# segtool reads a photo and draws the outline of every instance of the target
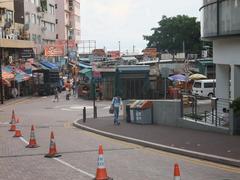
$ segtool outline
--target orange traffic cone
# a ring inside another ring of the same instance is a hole
[[[14,121],[13,124],[11,124],[9,131],[15,131],[16,129],[16,125]]]
[[[113,179],[107,176],[107,172],[105,166],[103,154],[103,150],[102,145],[99,145],[98,156],[97,168],[96,173],[96,178],[95,176],[94,180],[111,180]]]
[[[22,135],[21,130],[16,127],[15,134],[13,137],[22,137]]]
[[[178,164],[176,164],[178,163],[174,164],[174,180],[180,180],[181,179],[180,174],[180,169]]]
[[[54,143],[54,136],[53,132],[51,132],[50,141],[49,153],[45,155],[45,157],[52,158],[56,157],[60,157],[61,155],[57,153],[55,141]]]
[[[10,124],[16,123],[16,118],[14,110],[12,110],[12,114]]]
[[[39,147],[36,142],[34,130],[34,126],[32,124],[31,130],[29,144],[25,147],[28,148],[35,148]]]

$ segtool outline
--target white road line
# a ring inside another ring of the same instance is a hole
[[[66,162],[60,159],[54,158],[53,159],[73,169],[79,172],[88,176],[92,178],[96,178],[95,177],[93,174],[87,173],[87,172],[77,168]]]
[[[23,137],[20,137],[20,138],[24,143],[29,144]]]
[[[94,175],[82,170],[77,168],[66,162],[60,159],[54,158],[53,159],[55,160],[66,166],[67,166],[79,172],[88,176],[92,178],[96,178],[95,177]],[[27,144],[29,143],[22,137],[20,137],[20,140]]]

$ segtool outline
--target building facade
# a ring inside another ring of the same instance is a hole
[[[23,7],[23,3],[21,3],[22,6],[21,10],[18,12],[22,15],[20,17],[18,13],[16,13],[15,9],[17,6],[16,1],[17,0],[14,0],[10,1],[6,1],[0,2],[0,54],[2,62],[0,63],[4,65],[10,64],[14,61],[16,61],[21,58],[25,58],[22,52],[30,50],[31,51],[33,47],[34,49],[34,44],[31,40],[28,33],[25,29],[24,26]],[[29,56],[30,59],[32,56],[32,52]],[[19,2],[22,0],[18,0],[17,2]]]
[[[65,44],[65,50],[67,56],[67,52],[71,53],[72,51],[76,51],[77,49],[77,45],[80,41],[80,33],[81,35],[80,26],[80,0],[56,0],[57,4],[57,10],[56,15],[57,13],[56,23],[57,21],[56,27],[57,31],[56,32],[56,42],[60,44]]]
[[[201,33],[202,39],[213,42],[213,61],[216,65],[216,97],[225,99],[229,99],[233,100],[240,96],[240,82],[238,78],[240,77],[240,17],[240,0],[227,0],[223,1],[217,0],[203,0],[203,5],[200,9],[202,14],[201,29]]]
[[[44,47],[47,45],[51,44],[55,44],[56,36],[56,11],[55,9],[57,5],[56,6],[55,0],[24,0],[24,25],[26,30],[28,31],[30,39],[35,42],[35,51],[36,55],[41,56],[44,54]]]

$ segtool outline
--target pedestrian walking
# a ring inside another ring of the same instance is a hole
[[[115,96],[117,97],[113,97],[112,101],[112,105],[114,109],[114,125],[120,125],[119,116],[119,109],[123,110],[122,109],[122,98],[121,100],[120,96]]]
[[[53,102],[57,101],[58,103],[59,101],[59,99],[58,90],[56,86],[54,89],[54,98]]]

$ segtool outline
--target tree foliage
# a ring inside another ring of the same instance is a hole
[[[199,54],[201,49],[200,30],[200,22],[196,21],[196,17],[191,17],[184,15],[179,15],[175,17],[171,17],[163,16],[161,21],[158,22],[159,26],[160,27],[150,29],[154,31],[152,35],[148,36],[144,36],[144,40],[148,41],[147,47],[153,47],[157,48],[159,52],[162,52],[167,51],[171,53],[176,52],[182,52],[183,50],[183,42],[185,45],[185,52],[188,53],[197,53]]]

